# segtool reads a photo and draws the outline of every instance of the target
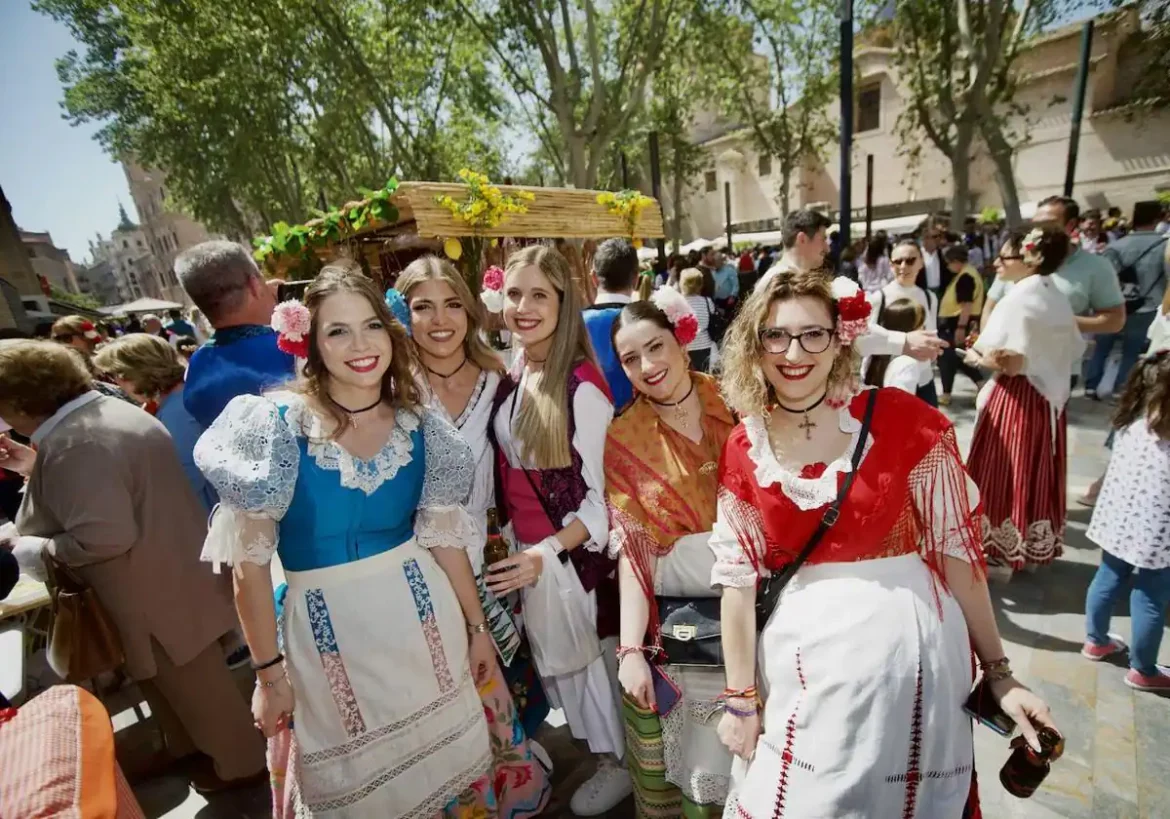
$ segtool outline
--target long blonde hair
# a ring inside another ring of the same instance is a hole
[[[504,280],[517,270],[530,265],[538,267],[559,295],[560,301],[556,328],[543,369],[531,376],[532,389],[527,400],[522,400],[513,431],[522,453],[538,469],[564,468],[571,464],[571,444],[568,431],[568,379],[574,367],[582,360],[597,364],[581,314],[582,304],[567,260],[555,248],[535,244],[517,252],[508,259]]]
[[[830,278],[818,271],[805,271],[787,266],[774,274],[770,271],[764,286],[755,288],[726,332],[722,369],[722,391],[729,407],[742,416],[764,414],[775,401],[775,394],[759,363],[765,354],[759,335],[773,302],[805,297],[813,298],[824,303],[829,312],[831,322],[835,327],[838,316],[838,306],[832,295]],[[857,371],[858,357],[853,346],[841,345],[827,380],[830,386]]]
[[[467,331],[463,343],[465,354],[480,370],[504,373],[505,367],[500,357],[488,346],[480,335],[484,317],[481,303],[472,294],[465,280],[449,262],[432,255],[428,255],[417,259],[409,264],[400,275],[395,286],[409,305],[411,289],[426,281],[444,281],[450,286],[462,304],[467,317]],[[415,346],[421,350],[416,340]]]

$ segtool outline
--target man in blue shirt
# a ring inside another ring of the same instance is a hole
[[[716,254],[715,289],[714,301],[721,309],[730,310],[739,293],[739,275],[736,265],[731,262],[726,254],[720,253]]]
[[[169,322],[164,325],[164,329],[174,336],[188,336],[195,337],[196,334],[194,326],[183,318],[182,310],[174,309],[169,311]]]
[[[293,356],[278,349],[276,335],[270,326],[275,298],[248,251],[238,244],[221,239],[199,244],[183,252],[176,260],[175,271],[188,296],[203,313],[214,328],[213,336],[193,354],[189,363],[183,397],[185,408],[206,429],[234,397],[245,394],[257,394],[293,380],[295,360]]]
[[[632,398],[632,387],[622,368],[612,345],[611,334],[613,323],[621,309],[630,302],[637,279],[639,268],[636,250],[625,239],[611,238],[599,244],[593,258],[594,276],[598,286],[594,304],[584,309],[583,318],[595,353],[614,399],[615,410],[621,411]]]

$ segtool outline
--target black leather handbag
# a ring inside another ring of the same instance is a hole
[[[716,667],[724,665],[721,631],[721,599],[717,597],[703,598],[657,596],[660,630],[660,642],[665,654],[664,662],[672,665]],[[870,391],[859,440],[852,457],[852,469],[846,476],[835,500],[825,511],[817,528],[793,561],[761,582],[756,595],[756,632],[763,630],[777,605],[782,591],[838,519],[841,507],[856,476],[869,434],[877,393],[876,389]]]

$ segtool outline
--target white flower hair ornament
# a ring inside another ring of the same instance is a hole
[[[836,332],[841,343],[847,346],[852,344],[855,339],[869,331],[869,319],[872,309],[871,305],[857,283],[845,277],[839,276],[833,280],[831,287],[832,295],[838,306],[838,314]]]
[[[700,329],[696,315],[684,296],[671,287],[661,287],[651,295],[650,301],[663,312],[672,326],[674,335],[679,344],[684,348],[695,339]]]
[[[1043,238],[1043,230],[1039,228],[1035,228],[1023,239],[1021,250],[1021,254],[1025,263],[1029,265],[1038,265],[1043,260],[1040,251],[1040,244]]]
[[[504,271],[496,266],[491,266],[484,271],[480,296],[481,301],[489,312],[496,314],[502,313],[504,301],[502,290],[504,282]]]
[[[272,316],[271,327],[277,334],[277,345],[280,350],[299,358],[308,358],[309,336],[311,329],[311,315],[307,307],[300,300],[288,300],[277,305]]]

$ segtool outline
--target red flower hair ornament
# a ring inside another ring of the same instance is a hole
[[[674,335],[679,344],[684,348],[696,338],[699,330],[699,326],[696,315],[685,298],[676,290],[671,287],[663,286],[652,294],[649,300],[664,313],[672,326]]]
[[[869,331],[869,319],[872,309],[871,305],[857,283],[845,277],[838,277],[833,280],[831,287],[832,294],[838,305],[838,315],[836,332],[841,343],[848,346],[860,336]]]

